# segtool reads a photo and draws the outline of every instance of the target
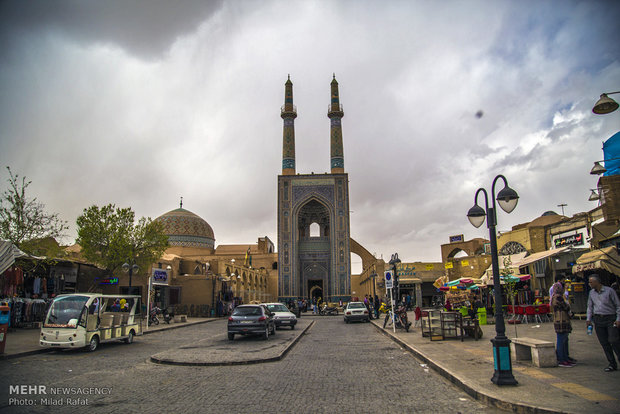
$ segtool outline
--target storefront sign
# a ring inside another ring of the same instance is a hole
[[[426,270],[429,271],[433,270],[434,269],[434,265],[432,264],[426,264]]]
[[[554,244],[555,248],[559,248],[569,246],[580,246],[584,244],[584,240],[583,233],[579,233],[575,234],[562,237],[554,238]]]
[[[109,277],[102,278],[99,283],[102,285],[117,285],[119,281],[118,277],[109,276]]]
[[[168,279],[169,281],[168,273],[166,270],[160,269],[153,269],[152,272],[152,284],[155,285],[168,285]]]
[[[461,263],[462,267],[466,267],[469,266],[469,262],[468,260],[465,260],[461,261]]]
[[[450,243],[464,242],[464,235],[460,234],[462,235],[457,235],[451,236],[449,237]]]
[[[601,268],[600,263],[600,261],[596,261],[591,263],[580,265],[576,265],[572,267],[573,273],[575,273],[590,270],[598,269]]]
[[[453,267],[453,262],[446,262],[444,266],[446,270],[447,269],[452,269]]]

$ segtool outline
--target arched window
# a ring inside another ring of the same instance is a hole
[[[321,236],[320,231],[320,227],[318,223],[315,222],[310,225],[310,237],[319,237]]]

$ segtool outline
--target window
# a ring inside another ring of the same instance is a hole
[[[321,236],[320,231],[320,227],[318,223],[315,222],[310,225],[310,237],[319,237]]]
[[[181,303],[181,288],[179,287],[170,287],[169,290],[169,304],[172,305],[177,305]]]

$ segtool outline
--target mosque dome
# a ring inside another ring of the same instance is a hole
[[[545,211],[547,212],[543,213],[541,217],[543,216],[547,216],[558,215],[556,212],[552,211]]]
[[[164,227],[164,232],[168,237],[170,246],[192,247],[205,248],[214,248],[215,241],[213,229],[206,221],[197,215],[189,211],[182,208],[178,208],[164,214],[156,219],[162,223]]]

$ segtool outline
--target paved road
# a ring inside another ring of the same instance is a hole
[[[198,341],[209,335],[221,335],[221,346],[235,346],[236,342],[229,343],[225,336],[225,320],[137,337],[134,345],[104,344],[96,353],[72,352],[55,352],[0,362],[0,412],[79,412],[100,413],[167,412],[262,413],[359,413],[363,412],[402,413],[458,412],[465,413],[496,413],[497,409],[483,406],[425,367],[369,324],[344,324],[341,317],[317,318],[314,324],[282,361],[260,364],[236,366],[197,367],[160,365],[149,362],[148,357],[152,354]],[[76,398],[88,399],[88,405],[69,407],[65,397],[49,394],[52,387],[94,388],[94,392],[107,392],[103,395],[69,395],[71,403],[85,403]],[[10,385],[45,386],[48,394],[9,395]],[[24,403],[32,401],[39,405],[32,407],[8,406],[9,397]],[[62,406],[48,405],[56,401],[62,402]]]

